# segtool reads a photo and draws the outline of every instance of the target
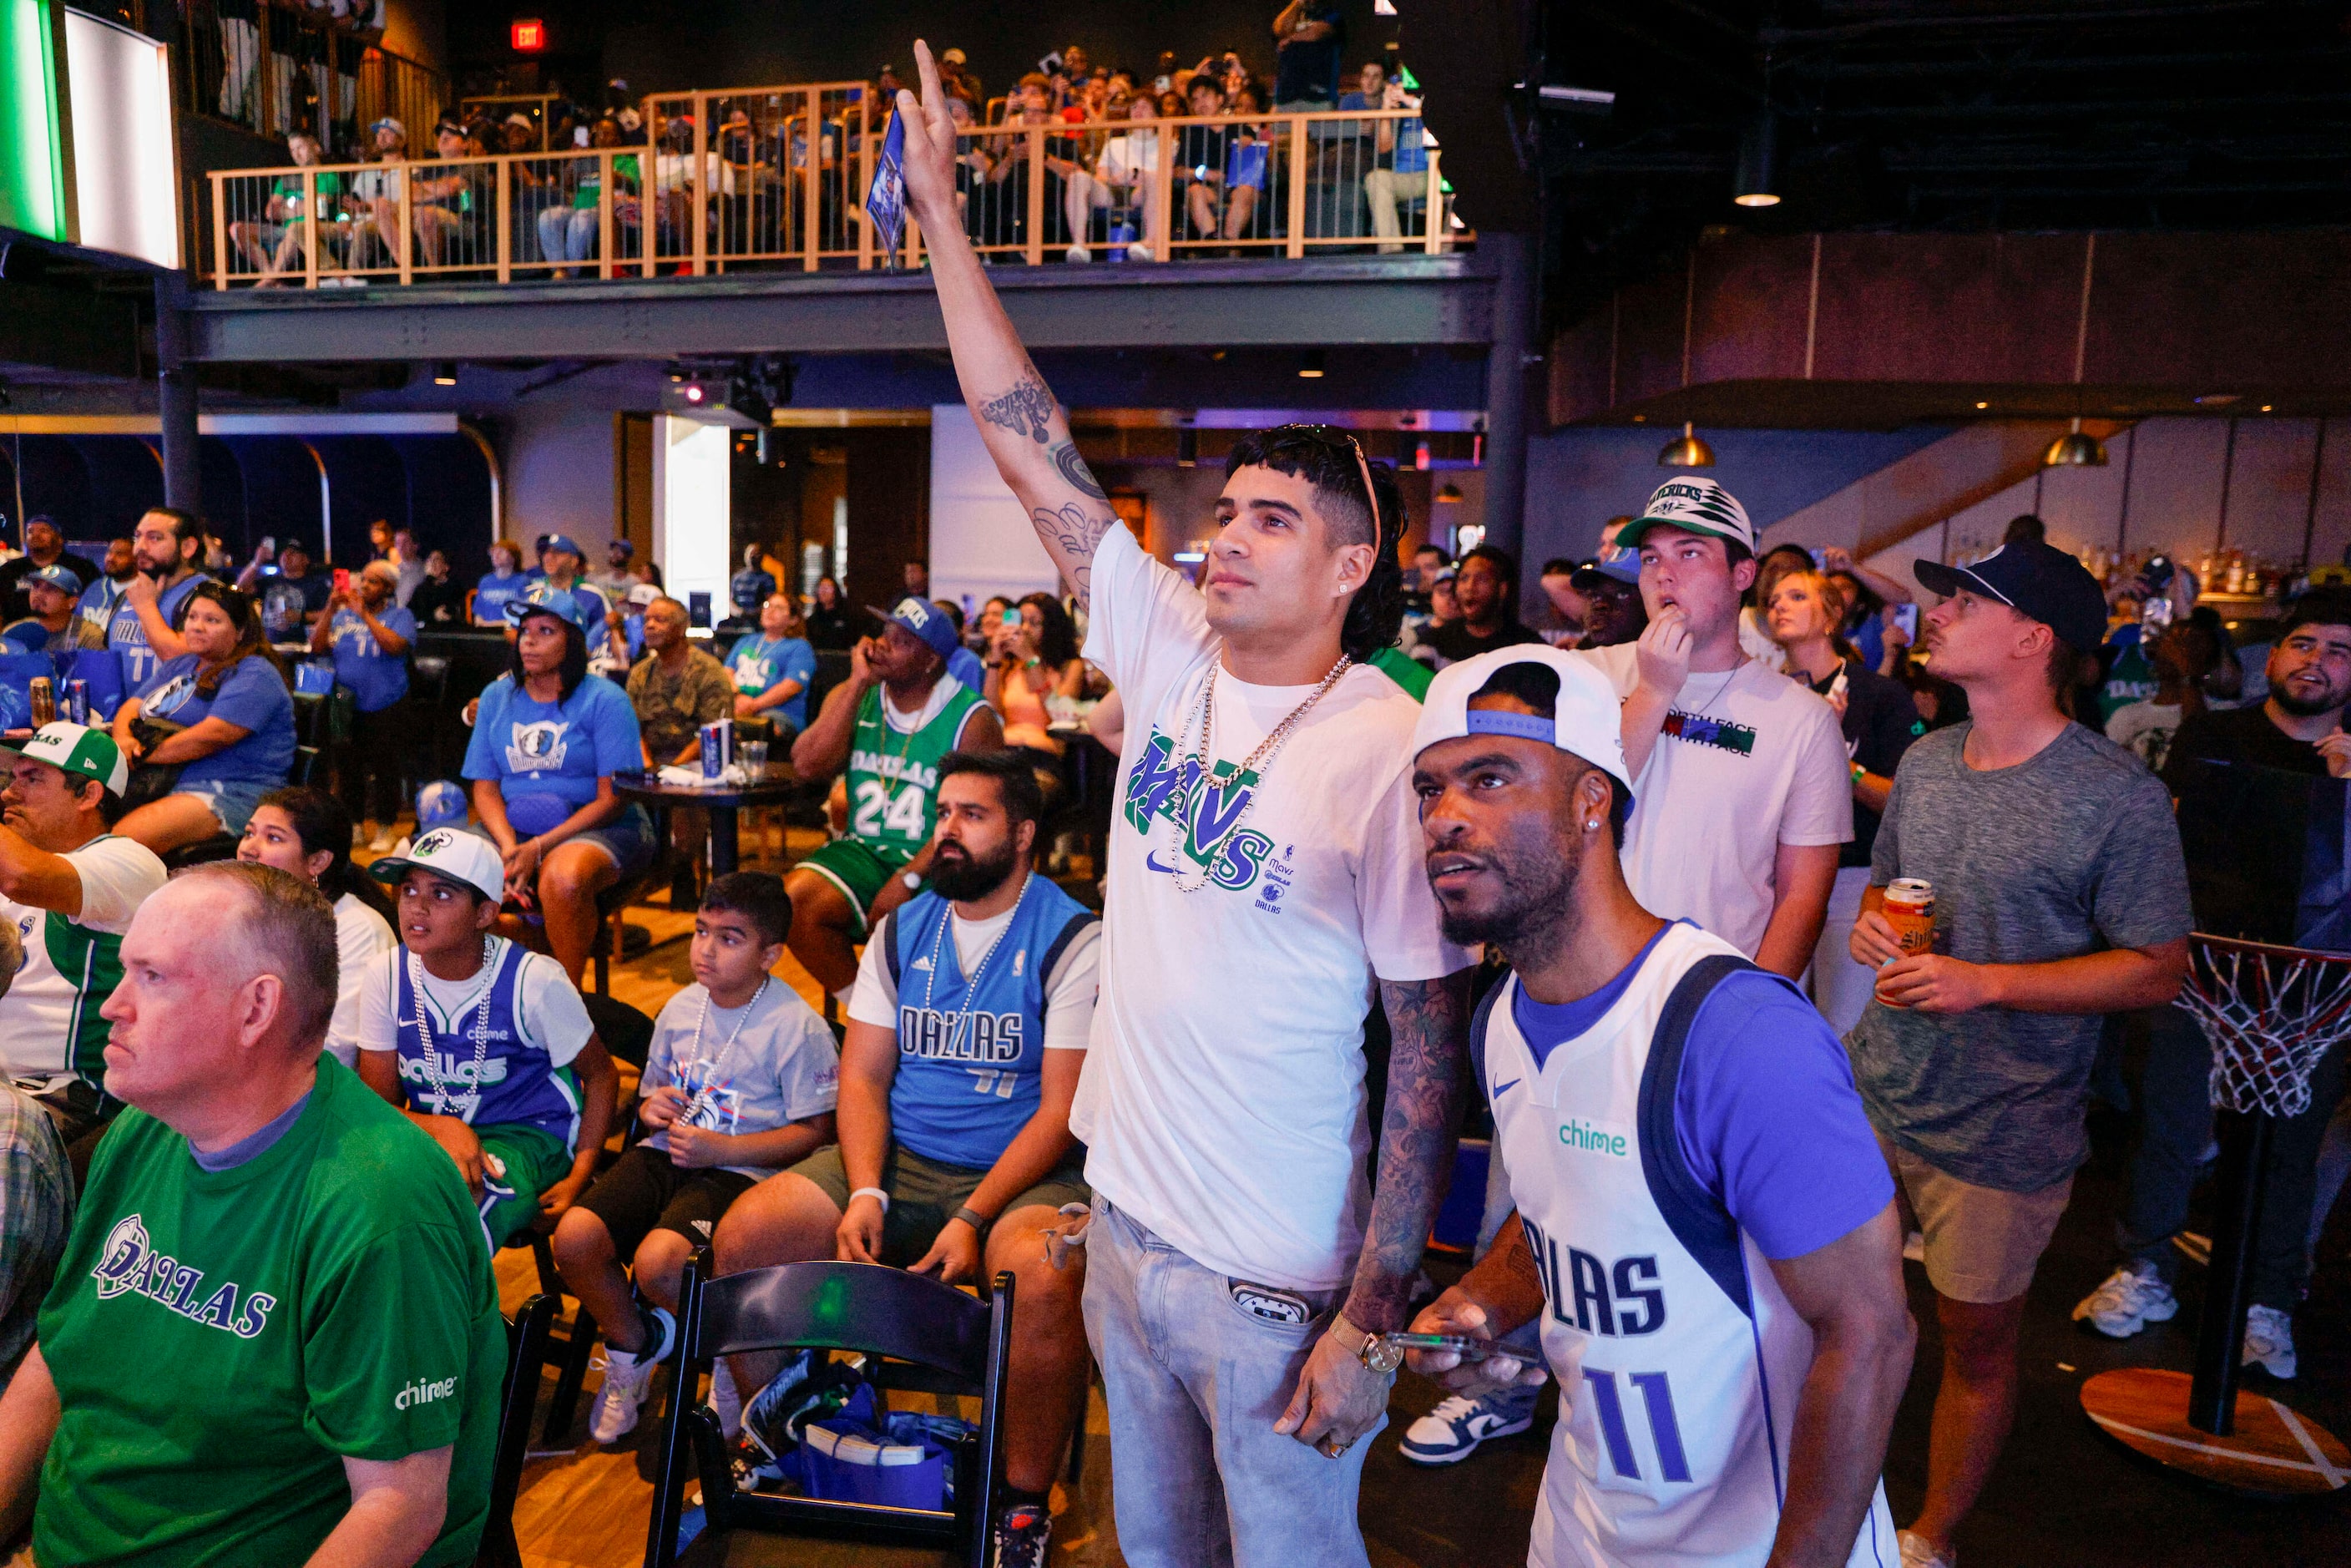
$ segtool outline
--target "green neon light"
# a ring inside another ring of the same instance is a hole
[[[64,175],[50,0],[0,0],[0,225],[56,241],[67,239]]]

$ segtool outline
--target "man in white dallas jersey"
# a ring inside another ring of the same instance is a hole
[[[1086,653],[1123,692],[1127,719],[1109,864],[1095,1030],[1073,1113],[1097,1201],[1088,1234],[1084,1321],[1107,1390],[1119,1548],[1135,1568],[1228,1564],[1368,1568],[1355,1508],[1367,1435],[1383,1423],[1414,1270],[1449,1166],[1466,1074],[1466,955],[1447,944],[1415,856],[1416,830],[1407,782],[1414,700],[1376,662],[1400,629],[1402,507],[1392,481],[1343,431],[1290,425],[1235,444],[1200,588],[1144,553],[1080,458],[1063,412],[1029,360],[955,216],[955,133],[927,48],[916,43],[925,100],[899,95],[909,200],[933,247],[931,267],[962,388],[993,459],[1063,575],[1092,607]],[[1376,1194],[1365,1190],[1369,1128],[1362,1025],[1376,994],[1393,1031]]]
[[[1485,1259],[1416,1320],[1414,1332],[1490,1340],[1540,1317],[1543,1357],[1563,1390],[1529,1556],[1541,1568],[1686,1564],[1892,1568],[1899,1555],[1878,1472],[1912,1354],[1893,1193],[1838,1040],[1792,987],[1693,925],[1654,916],[1626,889],[1617,853],[1631,800],[1614,689],[1589,663],[1554,649],[1526,647],[1485,653],[1437,674],[1413,739],[1428,875],[1451,940],[1495,944],[1515,969],[1479,1007],[1470,1049],[1493,1112],[1517,1212]],[[1503,1351],[1482,1362],[1442,1350],[1415,1352],[1415,1367],[1457,1391],[1478,1392],[1543,1377]]]

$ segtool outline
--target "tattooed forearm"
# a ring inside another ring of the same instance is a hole
[[[1073,443],[1064,442],[1053,445],[1050,452],[1058,469],[1072,486],[1083,494],[1096,499],[1107,500],[1106,492],[1102,488],[1079,454]]]
[[[1392,1332],[1404,1327],[1412,1276],[1447,1186],[1468,1087],[1468,972],[1437,980],[1380,983],[1393,1039],[1377,1181],[1366,1237],[1346,1311],[1351,1322],[1374,1332]]]
[[[1489,1252],[1460,1282],[1458,1289],[1487,1311],[1489,1332],[1498,1338],[1540,1315],[1545,1298],[1545,1285],[1541,1267],[1533,1254],[1519,1217],[1513,1213],[1499,1228]]]
[[[1057,407],[1050,391],[1031,370],[1008,391],[980,404],[980,416],[988,423],[1025,434],[1041,445],[1048,441],[1049,423]]]
[[[1078,503],[1072,501],[1057,509],[1040,507],[1032,510],[1032,522],[1041,541],[1061,557],[1072,591],[1082,605],[1090,603],[1090,567],[1084,564],[1091,561],[1102,539],[1117,520],[1113,516],[1092,514]]]

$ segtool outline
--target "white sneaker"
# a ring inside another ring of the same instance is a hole
[[[1523,1387],[1492,1392],[1479,1397],[1450,1396],[1426,1415],[1414,1420],[1399,1442],[1398,1452],[1408,1463],[1431,1467],[1457,1463],[1470,1457],[1483,1442],[1527,1431],[1531,1427],[1538,1388]]]
[[[2259,1364],[2277,1379],[2291,1380],[2296,1376],[2297,1360],[2293,1337],[2291,1313],[2258,1304],[2250,1307],[2242,1345],[2242,1364]]]
[[[602,1445],[616,1442],[635,1427],[653,1368],[667,1356],[675,1341],[675,1322],[672,1315],[659,1308],[649,1309],[648,1321],[654,1333],[653,1343],[635,1354],[609,1347],[601,1362],[605,1378],[591,1416],[590,1430],[593,1440]]]
[[[1141,244],[1130,244],[1126,248],[1127,260],[1141,262],[1148,262],[1154,259],[1153,254],[1148,246]]]
[[[1065,260],[1071,263],[1090,263],[1092,259],[1091,250],[1083,245],[1071,245],[1065,252]]]
[[[1947,1547],[1939,1553],[1922,1537],[1906,1529],[1896,1533],[1902,1568],[1955,1568],[1957,1557],[1955,1549]]]
[[[2142,1261],[2116,1269],[2109,1278],[2072,1310],[2073,1322],[2088,1321],[2100,1333],[2120,1339],[2138,1333],[2147,1323],[2168,1321],[2178,1313],[2178,1302],[2170,1286],[2162,1280],[2152,1264]]]

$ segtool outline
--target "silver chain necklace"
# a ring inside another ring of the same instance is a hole
[[[1713,716],[1705,713],[1707,707],[1722,697],[1746,662],[1743,656],[1724,675],[1715,690],[1704,702],[1693,704],[1686,710],[1696,716]]]
[[[404,954],[414,1004],[413,1018],[423,1047],[423,1069],[434,1101],[434,1113],[452,1114],[470,1124],[482,1098],[482,1070],[486,1062],[489,1040],[487,1022],[497,977],[492,961],[498,938],[486,934],[483,939],[483,968],[486,976],[469,1035],[475,1044],[471,1092],[461,1098],[450,1093],[439,1067],[434,1032],[429,1022],[422,967],[413,951]],[[455,1038],[468,1038],[462,1031]]]
[[[1177,809],[1171,819],[1171,862],[1177,890],[1192,894],[1209,884],[1226,846],[1238,834],[1252,812],[1273,764],[1289,737],[1302,723],[1305,716],[1352,665],[1352,658],[1343,653],[1313,691],[1274,728],[1231,776],[1235,779],[1255,772],[1258,782],[1234,821],[1206,852],[1200,880],[1186,884],[1182,869],[1187,833],[1183,813],[1193,805],[1186,780],[1179,775]],[[1191,722],[1199,725],[1198,745],[1192,760],[1203,804],[1211,780],[1209,753],[1214,720],[1214,692],[1221,664],[1221,651],[1208,671],[1192,719],[1178,737],[1174,754],[1180,767]]]
[[[733,1048],[771,984],[772,976],[763,975],[758,988],[742,1008],[732,1030],[709,1062],[709,1071],[697,1085],[681,1119],[690,1121],[696,1102],[708,1088],[712,1079],[719,1075],[729,1062]],[[676,1071],[676,1079],[683,1087],[689,1075],[706,1061],[703,1048],[705,1030],[714,1003],[705,986],[692,1040],[692,1054]]]

